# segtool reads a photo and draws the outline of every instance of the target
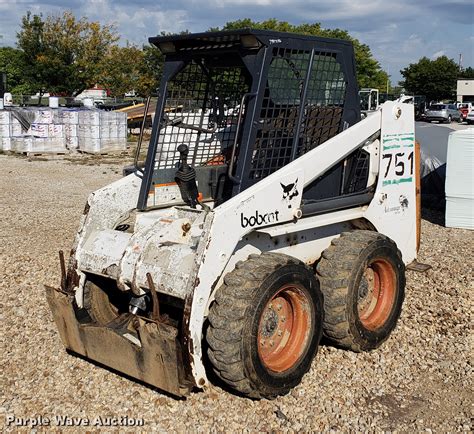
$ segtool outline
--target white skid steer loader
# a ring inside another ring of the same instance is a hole
[[[352,44],[345,41],[249,29],[245,30],[150,38],[165,56],[154,124],[145,163],[136,162],[135,172],[89,195],[68,264],[61,257],[62,279],[60,289],[46,287],[48,300],[64,345],[71,351],[181,397],[194,388],[206,388],[210,369],[235,392],[254,398],[271,398],[289,392],[309,369],[323,334],[335,345],[355,351],[373,350],[386,340],[396,325],[404,300],[405,265],[415,262],[419,237],[418,155],[415,143],[413,105],[389,101],[361,121]]]

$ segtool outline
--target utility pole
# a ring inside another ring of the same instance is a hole
[[[458,65],[460,72],[462,69],[462,53],[459,53],[459,61]]]
[[[387,77],[386,90],[387,98],[388,100],[389,86],[389,80],[390,82],[389,76],[390,78],[389,71],[389,67],[387,67]]]

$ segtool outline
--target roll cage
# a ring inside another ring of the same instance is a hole
[[[160,204],[154,196],[155,189],[173,183],[180,157],[177,148],[184,143],[189,147],[188,161],[195,169],[201,199],[219,205],[360,120],[360,113],[352,44],[346,41],[269,31],[244,29],[233,31],[150,38],[150,42],[161,50],[165,58],[153,128],[144,169],[141,174],[143,179],[137,209],[144,210]],[[366,186],[369,156],[359,149],[306,188],[303,194],[303,200],[315,201],[354,193]]]

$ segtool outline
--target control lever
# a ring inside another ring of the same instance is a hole
[[[199,203],[198,198],[198,191],[196,181],[196,173],[194,168],[187,163],[187,158],[189,151],[188,146],[184,144],[180,144],[177,149],[180,154],[180,163],[175,175],[175,179],[179,187],[183,201],[192,208],[196,208],[196,205]]]

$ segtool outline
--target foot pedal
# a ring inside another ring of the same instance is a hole
[[[423,273],[424,273],[430,269],[432,268],[432,266],[428,264],[421,263],[416,260],[415,260],[411,262],[411,263],[407,265],[406,269],[412,271]]]

